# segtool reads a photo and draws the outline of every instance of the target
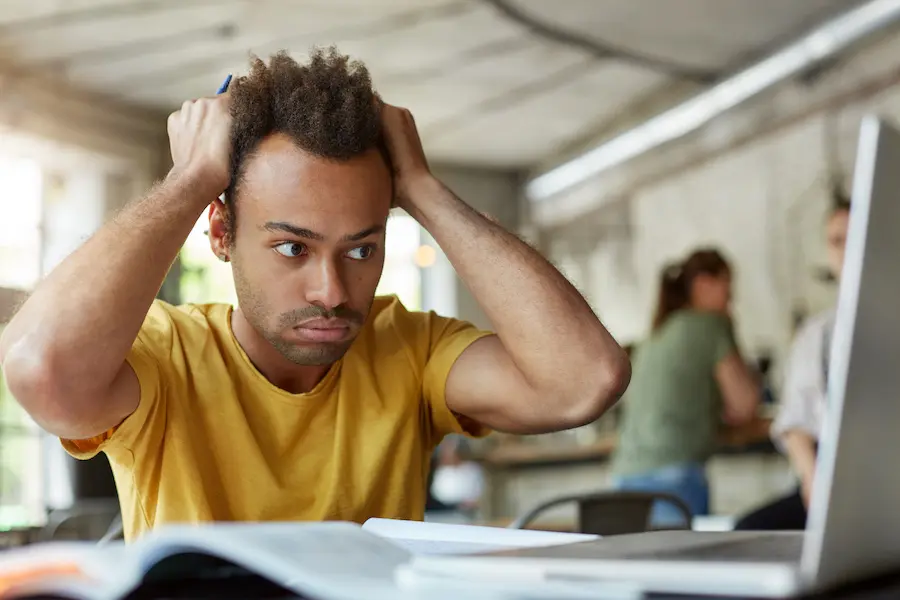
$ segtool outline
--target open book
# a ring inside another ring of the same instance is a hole
[[[415,555],[475,554],[520,548],[552,546],[597,539],[595,535],[526,530],[518,530],[494,527],[435,523],[385,519],[370,519],[362,526],[365,530],[392,541]]]
[[[40,544],[7,551],[0,555],[0,598],[46,597],[50,595],[75,600],[102,600],[122,598],[137,587],[199,578],[220,579],[231,576],[255,576],[307,598],[326,600],[379,599],[458,598],[459,589],[401,576],[415,554],[455,554],[560,544],[585,539],[577,535],[374,519],[361,526],[350,523],[226,523],[164,526],[127,545],[119,542],[99,546],[89,542],[61,542]],[[476,585],[466,593],[467,600],[509,598],[509,593]],[[542,591],[539,586],[530,590],[529,598],[564,597],[550,587]]]

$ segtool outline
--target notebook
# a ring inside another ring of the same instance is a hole
[[[132,543],[52,542],[9,550],[0,555],[0,597],[52,596],[77,600],[110,600],[124,597],[142,585],[198,577],[198,572],[210,579],[242,574],[252,574],[300,596],[326,600],[371,599],[459,598],[459,586],[467,583],[457,579],[455,588],[427,578],[403,576],[403,567],[416,555],[463,554],[563,544],[593,536],[373,519],[362,525],[340,522],[318,523],[216,523],[197,525],[171,525],[158,528]],[[553,585],[529,587],[527,596],[514,593],[514,597],[543,598],[582,597]],[[472,583],[466,600],[510,598],[510,588],[487,589]]]

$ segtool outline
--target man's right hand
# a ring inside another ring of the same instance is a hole
[[[189,176],[209,189],[213,199],[225,191],[230,181],[231,125],[232,120],[229,111],[229,94],[226,93],[215,97],[186,101],[180,109],[169,116],[167,126],[174,171]]]

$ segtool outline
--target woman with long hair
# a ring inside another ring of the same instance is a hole
[[[759,381],[747,366],[736,345],[730,309],[732,270],[725,258],[715,249],[699,249],[683,260],[663,270],[651,335],[635,349],[631,383],[623,402],[623,420],[612,465],[614,485],[617,489],[665,492],[681,497],[695,516],[709,514],[709,490],[705,466],[716,447],[717,433],[721,423],[742,424],[753,418],[761,396]],[[683,518],[672,505],[659,503],[654,509],[652,520],[654,526],[683,525]]]

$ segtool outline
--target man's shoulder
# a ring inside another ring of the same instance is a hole
[[[372,328],[376,332],[411,326],[416,327],[426,325],[430,319],[436,316],[433,312],[408,309],[396,295],[375,296],[370,312],[369,321]]]
[[[231,305],[214,303],[204,304],[187,303],[175,305],[160,299],[155,299],[151,305],[144,320],[141,330],[141,335],[157,337],[173,337],[176,333],[180,339],[189,339],[191,334],[198,333],[206,334],[213,330],[220,330],[228,327],[228,317],[232,309]]]
[[[430,313],[417,310],[411,310],[406,307],[399,297],[393,295],[375,296],[372,304],[363,335],[379,347],[389,342],[407,346],[415,346],[428,335]]]
[[[221,320],[228,313],[232,310],[232,305],[220,303],[208,303],[204,304],[192,303],[173,304],[158,298],[152,302],[147,314],[148,318],[167,319],[178,322],[201,324],[209,322],[217,319]]]
[[[389,340],[424,352],[445,340],[466,337],[475,338],[490,334],[487,330],[483,332],[467,321],[452,317],[442,316],[433,311],[409,310],[397,296],[377,296],[373,302],[367,325],[367,337],[381,345]]]

